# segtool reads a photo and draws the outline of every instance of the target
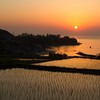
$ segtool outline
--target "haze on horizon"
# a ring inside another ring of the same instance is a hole
[[[0,0],[0,27],[1,29],[5,29],[11,32],[11,33],[14,32],[16,36],[17,35],[25,32],[30,33],[37,34],[41,34],[50,33],[64,35],[87,35],[91,36],[100,35],[100,0],[48,0],[50,1],[46,0]],[[78,27],[77,31],[76,29],[75,31],[74,27],[76,24]]]

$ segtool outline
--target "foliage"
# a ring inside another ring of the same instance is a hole
[[[79,44],[75,38],[69,38],[68,36],[62,37],[59,36],[61,35],[54,35],[50,34],[44,35],[34,35],[26,33],[22,33],[22,34],[17,36],[13,36],[12,34],[7,31],[3,30],[0,30],[0,55],[31,55],[29,56],[33,55],[33,56],[38,54],[36,53],[39,53],[46,50],[44,49],[47,47],[61,45],[77,45]]]

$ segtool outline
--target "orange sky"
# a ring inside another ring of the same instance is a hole
[[[35,34],[52,33],[58,34],[60,33],[64,35],[73,35],[74,33],[78,35],[100,35],[100,0],[0,0],[0,28],[6,29],[11,32],[13,32],[16,34],[23,33],[21,32],[26,32]],[[78,27],[77,33],[74,29],[75,24],[76,25],[78,25],[79,29]]]

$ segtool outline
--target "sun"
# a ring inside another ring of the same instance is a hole
[[[78,26],[74,26],[75,29],[78,29]]]

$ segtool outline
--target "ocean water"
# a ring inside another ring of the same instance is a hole
[[[83,44],[76,46],[62,46],[52,47],[47,50],[50,50],[55,51],[57,53],[63,54],[67,54],[69,56],[79,56],[75,53],[80,52],[82,52],[88,54],[96,55],[96,54],[100,53],[100,36],[93,36],[95,37],[91,36],[90,37],[88,36],[83,36],[79,37],[75,37],[78,41],[79,42]]]
[[[85,53],[96,55],[96,54],[100,53],[100,36],[82,36],[84,37],[80,37],[79,36],[78,41],[82,43],[83,44],[79,46],[81,47],[78,47],[81,49],[79,50]],[[90,47],[91,47],[91,48],[90,49]]]
[[[92,37],[94,36],[89,37],[87,36],[84,36],[80,37],[76,37],[79,43],[80,42],[83,44],[76,46],[63,46],[53,47],[48,50],[52,50],[56,52],[56,53],[67,54],[69,56],[79,56],[79,55],[75,53],[79,52],[83,52],[83,53],[95,55],[100,53],[100,36],[96,37],[98,36]],[[84,69],[82,68],[89,69],[96,69],[100,70],[100,60],[93,59],[77,58],[71,58],[73,59],[58,60],[46,62],[36,64],[36,65],[47,66],[55,66],[60,67],[75,68],[79,68]],[[91,45],[91,49],[90,47]]]

